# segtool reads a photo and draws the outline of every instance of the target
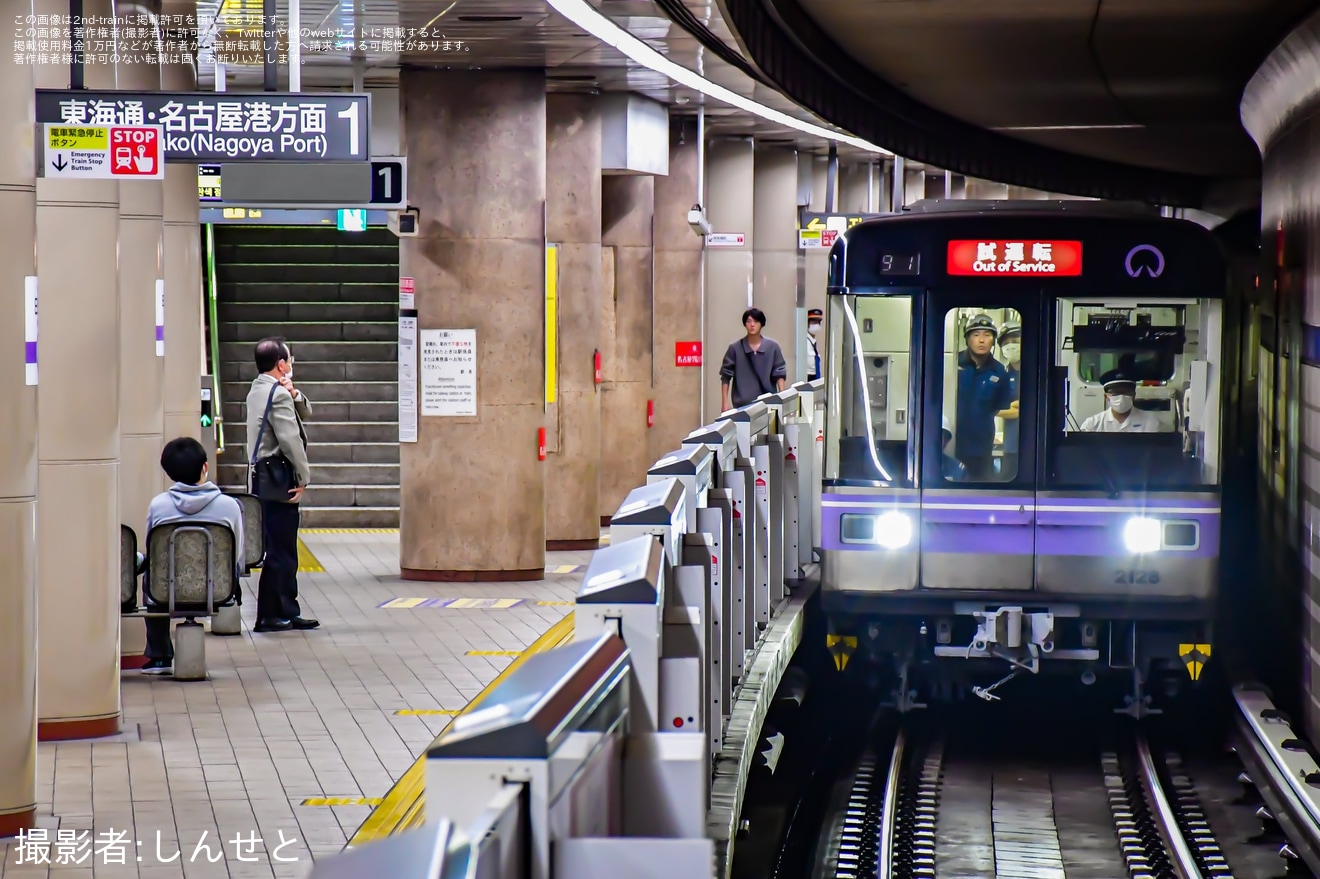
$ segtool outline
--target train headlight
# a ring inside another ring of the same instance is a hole
[[[1145,517],[1135,517],[1128,520],[1124,528],[1123,538],[1126,549],[1131,553],[1138,554],[1157,552],[1161,546],[1161,524],[1159,520]]]
[[[913,535],[912,518],[903,512],[891,511],[876,517],[874,528],[874,543],[891,550],[901,549],[911,543]]]

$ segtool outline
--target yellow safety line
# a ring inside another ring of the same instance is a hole
[[[466,652],[467,656],[483,656],[516,657],[521,655],[520,651],[486,650],[471,650]]]
[[[400,533],[398,528],[302,528],[300,533],[309,534],[394,534]]]
[[[301,806],[378,806],[381,802],[381,798],[345,797],[314,797],[305,799],[301,802]]]
[[[427,748],[387,793],[383,799],[349,841],[350,847],[381,839],[402,831],[420,826],[423,822],[425,766]],[[477,707],[510,675],[530,656],[548,651],[569,641],[573,634],[573,614],[568,614],[549,629],[515,659],[463,709],[464,714]]]
[[[456,709],[399,709],[394,712],[395,716],[424,716],[439,715],[454,716],[460,714],[462,710]]]
[[[299,560],[298,573],[324,573],[325,569],[320,561],[311,551],[300,538],[298,541],[298,554]],[[256,567],[252,569],[254,573],[258,573],[263,569],[260,567]]]

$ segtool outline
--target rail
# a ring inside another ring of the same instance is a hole
[[[1176,814],[1164,791],[1157,765],[1146,738],[1142,735],[1138,735],[1135,742],[1139,765],[1140,781],[1148,803],[1154,813],[1156,826],[1170,858],[1170,862],[1178,879],[1204,879],[1190,847],[1179,826]]]
[[[879,879],[892,879],[895,862],[894,854],[899,806],[899,794],[904,766],[906,741],[904,732],[901,728],[897,734],[893,748],[883,794],[880,819],[878,854],[878,863],[876,875]]]
[[[1236,753],[1246,768],[1247,774],[1288,843],[1285,848],[1304,862],[1314,875],[1320,875],[1320,765],[1308,747],[1293,730],[1290,719],[1275,706],[1268,692],[1262,687],[1248,684],[1234,687],[1234,696],[1238,714],[1236,718]]]
[[[622,875],[639,879],[728,879],[747,780],[767,713],[802,636],[807,599],[814,588],[814,547],[821,545],[811,511],[819,505],[825,386],[819,380],[763,397],[693,432],[648,470],[645,483],[629,493],[611,520],[609,545],[593,554],[573,604],[574,642],[528,658],[492,690],[480,706],[459,716],[428,749],[424,762],[426,826],[317,861],[312,879],[367,875],[412,879],[480,876],[484,879],[600,879]]]

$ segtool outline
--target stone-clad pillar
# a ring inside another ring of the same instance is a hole
[[[613,281],[604,285],[603,332],[604,340],[600,486],[600,511],[603,522],[611,517],[631,489],[645,482],[645,470],[654,462],[649,456],[647,405],[653,393],[653,240],[654,178],[647,176],[608,176],[602,182],[602,257],[606,278]]]
[[[34,252],[36,198],[31,140],[34,118],[33,67],[13,64],[0,79],[0,216],[4,217],[4,234],[0,236],[0,302],[8,319],[0,320],[0,407],[5,413],[5,439],[0,444],[0,560],[0,663],[6,670],[0,677],[0,839],[32,826],[36,801],[37,594],[36,589],[37,388],[29,383],[26,353],[27,308],[26,278],[36,276]],[[31,3],[5,0],[0,5],[5,22],[30,13]]]
[[[164,239],[165,319],[164,436],[167,440],[182,436],[200,437],[199,381],[205,350],[202,335],[202,274],[196,165],[166,164],[164,187]],[[192,91],[196,86],[192,65],[171,63],[164,66],[162,77],[165,90]],[[178,46],[185,35],[179,34],[170,38]],[[174,14],[190,14],[190,9],[170,10]]]
[[[798,174],[798,155],[794,150],[757,146],[754,158],[754,195],[753,304],[764,312],[767,320],[764,334],[780,344],[787,366],[786,384],[792,385],[796,375],[799,350],[799,334],[805,336],[805,312],[799,326],[797,304],[797,226],[796,205]]]
[[[163,443],[164,415],[164,358],[163,183],[157,180],[120,182],[119,192],[120,386],[120,458],[119,481],[120,521],[132,527],[144,543],[147,508],[163,482],[159,460]],[[118,89],[134,91],[161,89],[161,66],[145,63],[140,50],[126,52],[116,70]],[[141,34],[149,9],[134,3],[116,3],[116,14],[133,22],[133,27]],[[161,337],[158,341],[157,323],[161,324]]]
[[[544,75],[539,72],[459,72],[404,69],[400,79],[401,123],[409,170],[409,201],[420,209],[420,235],[400,241],[401,274],[415,278],[421,349],[429,329],[476,329],[476,416],[419,415],[418,442],[401,446],[401,574],[406,579],[443,580],[541,579],[545,562],[545,464],[538,460],[538,431],[545,423],[543,352],[546,164],[546,105]],[[424,368],[419,396],[426,394]]]
[[[692,231],[685,218],[692,204],[699,200],[697,194],[699,151],[690,130],[681,145],[677,127],[671,132],[669,174],[655,179],[655,280],[654,284],[655,340],[655,425],[650,432],[650,462],[679,447],[683,437],[701,425],[701,367],[676,365],[676,344],[702,341],[701,319],[704,273],[703,239]],[[705,359],[715,355],[713,351],[703,351]]]
[[[39,482],[38,501],[39,737],[44,740],[114,735],[120,727],[119,637],[120,524],[119,503],[120,411],[120,327],[118,279],[119,185],[115,181],[48,179],[37,180],[36,253],[41,301],[47,303],[40,316]],[[36,65],[37,87],[67,88],[69,71],[61,65]],[[114,66],[89,63],[84,71],[88,88],[114,88]],[[83,10],[86,16],[110,17],[113,12],[109,0],[89,0]],[[35,12],[65,16],[68,9],[54,0],[42,0]]]
[[[752,297],[754,231],[753,208],[754,185],[753,143],[750,137],[711,141],[706,155],[707,171],[705,180],[707,217],[715,233],[738,233],[746,235],[743,246],[708,247],[706,254],[705,314],[703,379],[705,391],[705,423],[713,420],[721,411],[720,368],[727,345],[746,334],[740,320]]]
[[[554,95],[547,97],[547,239],[557,246],[557,400],[547,404],[546,543],[549,550],[594,549],[599,545],[599,470],[601,454],[601,396],[595,383],[593,353],[600,348],[601,263],[601,119],[593,98],[573,95]]]

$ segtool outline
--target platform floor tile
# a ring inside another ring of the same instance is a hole
[[[397,530],[304,532],[303,540],[325,571],[298,575],[304,613],[321,619],[319,631],[253,634],[257,580],[245,582],[242,635],[206,638],[211,680],[189,684],[126,670],[122,677],[123,733],[111,739],[39,744],[39,820],[48,840],[0,846],[2,879],[197,879],[307,876],[313,859],[336,853],[432,739],[521,652],[567,614],[591,552],[549,553],[545,581],[517,583],[421,583],[399,579]],[[380,607],[400,595],[439,600],[417,609]],[[516,606],[492,608],[451,599],[520,598]]]

